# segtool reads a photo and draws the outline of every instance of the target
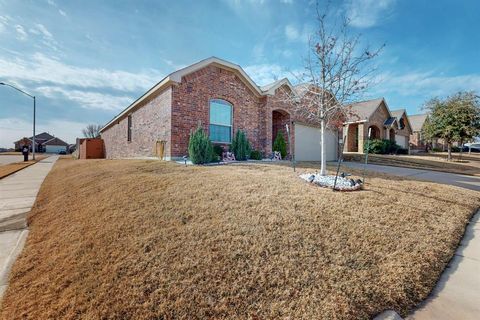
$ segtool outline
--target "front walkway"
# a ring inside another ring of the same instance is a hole
[[[28,235],[28,231],[26,224],[26,216],[35,202],[36,197],[42,183],[58,158],[58,156],[51,156],[12,175],[0,180],[0,300],[7,286],[9,272],[16,258],[21,251]]]
[[[479,319],[480,311],[480,209],[472,218],[467,227],[463,238],[454,256],[445,269],[435,287],[428,297],[407,319],[423,320],[472,319]],[[480,177],[470,176],[432,171],[377,165],[367,165],[367,170],[440,183],[453,185],[472,190],[480,191]],[[346,161],[343,165],[354,168],[363,168],[363,164]],[[395,319],[384,316],[377,319]]]

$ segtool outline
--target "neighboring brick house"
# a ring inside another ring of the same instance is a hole
[[[391,115],[396,119],[397,123],[397,129],[395,132],[395,140],[396,144],[405,149],[409,149],[410,145],[410,136],[412,133],[412,127],[408,117],[405,109],[400,109],[398,110],[392,110]]]
[[[45,152],[45,148],[44,144],[45,142],[54,138],[55,137],[46,132],[44,132],[39,134],[35,135],[35,144],[36,146],[35,151],[38,152]],[[31,146],[33,137],[26,137],[14,142],[16,152],[17,151],[21,151],[22,147],[26,145],[29,147],[30,151],[32,150]]]
[[[426,146],[427,148],[426,142],[422,134],[423,126],[427,118],[427,114],[416,114],[418,115],[413,115],[409,116],[410,121],[412,126],[412,133],[410,137],[411,149],[417,151],[426,151]]]
[[[404,148],[408,148],[408,142],[411,129],[405,110],[396,110],[394,113],[390,111],[384,98],[375,99],[356,103],[347,106],[350,115],[343,126],[343,134],[345,137],[345,146],[344,150],[347,152],[356,152],[363,153],[364,145],[368,138],[368,132],[371,131],[370,139],[388,139],[399,144]]]
[[[189,134],[200,125],[205,129],[213,143],[224,145],[227,149],[236,130],[244,130],[253,148],[262,151],[266,156],[272,152],[272,146],[277,132],[285,132],[285,124],[288,124],[291,131],[292,146],[297,160],[319,160],[320,155],[318,123],[308,121],[301,116],[295,106],[286,99],[287,93],[296,94],[297,90],[286,78],[261,88],[254,83],[241,67],[227,61],[212,57],[170,74],[129,106],[101,129],[101,135],[105,145],[105,154],[107,158],[117,158],[151,156],[159,156],[159,149],[163,150],[163,159],[178,159],[188,154]],[[327,159],[332,160],[336,159],[338,151],[338,139],[335,131],[330,130],[326,136],[327,150]]]

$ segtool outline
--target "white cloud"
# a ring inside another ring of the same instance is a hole
[[[38,83],[52,83],[61,86],[74,86],[84,88],[109,88],[122,91],[144,91],[163,78],[162,74],[154,70],[150,70],[146,73],[132,73],[120,70],[111,70],[92,68],[85,68],[73,66],[51,58],[39,53],[35,53],[30,59],[12,58],[9,59],[0,57],[0,65],[1,75],[3,79],[11,79],[19,81],[32,81]]]
[[[309,37],[312,31],[310,26],[306,24],[301,27],[300,28],[292,24],[289,24],[285,26],[284,33],[286,38],[290,41],[297,41],[308,42]]]
[[[293,0],[282,0],[279,2],[286,4],[293,4]]]
[[[297,28],[293,25],[290,24],[285,27],[285,36],[290,40],[296,40],[300,37],[300,33]]]
[[[52,6],[56,7],[57,6],[55,2],[52,0],[47,0],[47,3]]]
[[[6,26],[7,26],[10,20],[11,19],[7,16],[4,16],[0,15],[0,33],[1,33],[6,30]]]
[[[396,0],[348,0],[346,7],[347,16],[350,20],[352,26],[360,28],[366,28],[371,27],[377,24],[393,6]]]
[[[60,15],[64,16],[65,18],[67,16],[66,12],[60,9],[58,11]]]
[[[281,66],[276,64],[260,64],[248,66],[244,69],[247,74],[254,80],[257,85],[262,86],[266,85],[278,80],[286,77],[290,79],[290,81],[295,82],[295,78],[296,70],[293,73]]]
[[[378,75],[378,83],[374,88],[375,92],[382,95],[387,95],[393,93],[397,93],[404,96],[408,96],[417,95],[424,96],[426,100],[435,96],[444,96],[449,95],[461,90],[472,90],[480,92],[480,74],[472,74],[453,76],[436,75],[434,71],[429,71],[425,72],[414,72],[403,74],[386,73]]]
[[[39,121],[37,118],[36,129],[36,133],[47,132],[61,139],[70,144],[75,143],[77,137],[82,137],[82,133],[81,131],[88,123],[57,119],[47,121]],[[13,142],[18,140],[24,137],[28,137],[32,136],[32,123],[24,119],[12,117],[10,118],[0,118],[0,147],[14,148]]]
[[[100,109],[109,111],[122,110],[131,103],[134,99],[128,96],[118,96],[83,90],[71,90],[58,87],[47,86],[37,87],[36,90],[37,94],[41,94],[48,98],[55,99],[61,98],[69,100],[79,104],[82,108],[89,109]]]
[[[49,38],[53,38],[53,36],[43,24],[37,24],[35,25],[38,31],[39,30],[45,37]]]
[[[17,39],[24,41],[25,40],[28,38],[28,34],[27,33],[23,27],[23,26],[17,24],[16,26],[15,24],[15,29],[17,33]]]

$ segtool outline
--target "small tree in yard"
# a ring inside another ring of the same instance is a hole
[[[428,110],[429,116],[424,126],[423,133],[427,139],[432,139],[439,138],[444,140],[447,145],[448,154],[447,161],[451,160],[452,143],[456,141],[462,144],[467,141],[470,141],[480,133],[480,110],[479,97],[473,92],[459,92],[454,95],[447,97],[446,99],[434,98],[426,103],[425,108]]]
[[[351,115],[350,109],[345,106],[354,101],[367,89],[372,80],[373,73],[375,68],[369,64],[374,58],[378,56],[383,46],[373,50],[367,47],[359,49],[360,35],[350,36],[349,31],[349,20],[345,18],[338,22],[336,18],[330,19],[327,7],[325,12],[321,12],[317,1],[317,28],[314,34],[309,39],[309,52],[305,61],[305,72],[297,79],[305,84],[300,87],[300,99],[299,92],[290,94],[289,100],[295,105],[296,112],[311,120],[320,123],[321,175],[326,175],[325,134],[326,127],[339,127],[347,117]],[[335,12],[332,17],[336,16]]]
[[[286,159],[285,158],[287,154],[287,147],[285,139],[282,133],[283,132],[278,132],[273,144],[273,151],[277,151],[280,152],[282,159]]]
[[[188,144],[189,157],[193,164],[201,164],[208,163],[212,161],[214,155],[213,148],[212,144],[208,136],[202,128],[198,127],[194,132],[190,134],[189,145]]]
[[[87,128],[82,129],[82,132],[85,138],[96,138],[100,137],[100,131],[102,127],[102,125],[94,124],[90,124],[85,127]]]
[[[237,160],[243,161],[246,160],[250,156],[251,148],[248,140],[244,131],[240,130],[238,130],[235,136],[232,141],[231,148],[230,146],[230,151],[234,153],[236,161]]]

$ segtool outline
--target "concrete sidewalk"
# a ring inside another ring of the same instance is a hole
[[[428,297],[407,319],[424,320],[436,320],[459,319],[467,320],[480,319],[480,209],[472,218],[467,227],[463,238],[452,259],[443,272],[437,284]],[[375,165],[368,164],[367,170],[405,177],[451,185],[473,190],[480,191],[480,177],[423,170],[389,166]],[[401,319],[395,314],[385,312],[375,319]],[[344,162],[345,166],[359,169],[363,168],[363,164],[352,162]]]
[[[16,258],[21,251],[25,243],[28,232],[26,224],[26,216],[31,209],[35,201],[38,192],[45,178],[58,158],[58,156],[51,156],[10,176],[0,180],[0,300],[7,286],[9,272]]]

